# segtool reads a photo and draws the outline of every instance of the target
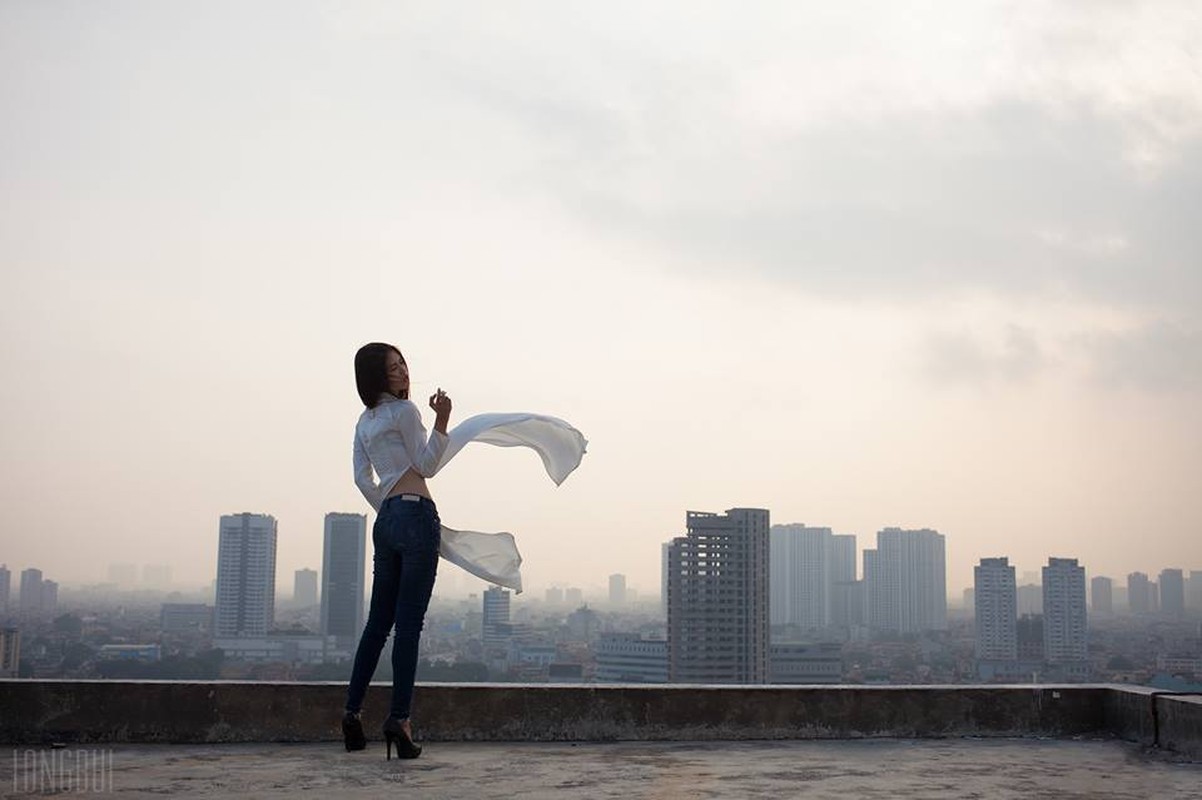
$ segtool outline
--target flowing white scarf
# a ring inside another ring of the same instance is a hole
[[[440,469],[469,442],[479,442],[504,447],[529,447],[537,452],[549,477],[559,486],[579,464],[586,450],[587,441],[579,431],[563,420],[549,416],[527,413],[490,413],[470,417],[448,432],[448,443],[439,465]],[[520,568],[522,560],[513,535],[507,532],[491,533],[456,530],[442,525],[440,555],[446,560],[487,581],[522,592]]]

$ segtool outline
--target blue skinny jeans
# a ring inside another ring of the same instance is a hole
[[[427,498],[414,501],[395,496],[384,501],[373,527],[373,582],[368,618],[357,649],[347,696],[346,711],[358,713],[390,630],[395,625],[392,653],[393,681],[390,716],[407,720],[410,715],[420,636],[436,576],[440,538],[440,522],[435,503]]]

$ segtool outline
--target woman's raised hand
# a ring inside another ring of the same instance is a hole
[[[440,388],[429,399],[429,406],[436,414],[435,429],[446,434],[446,425],[449,419],[452,408],[452,402],[449,396]]]

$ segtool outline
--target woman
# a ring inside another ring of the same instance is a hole
[[[437,472],[447,448],[447,426],[452,408],[451,400],[440,388],[428,401],[435,414],[434,432],[428,438],[416,405],[409,400],[409,377],[407,365],[399,350],[390,344],[373,343],[361,347],[354,358],[358,394],[366,407],[356,425],[353,459],[356,484],[378,513],[373,529],[373,582],[369,614],[354,660],[342,726],[347,751],[365,749],[366,741],[360,717],[362,702],[390,629],[396,625],[392,651],[393,685],[390,713],[383,728],[389,760],[394,743],[400,758],[417,758],[422,748],[414,744],[409,720],[421,630],[435,580],[440,546],[440,519],[425,480]]]

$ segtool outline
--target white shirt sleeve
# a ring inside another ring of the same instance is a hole
[[[381,488],[375,479],[371,463],[364,446],[356,429],[353,450],[353,466],[355,483],[369,504],[378,512],[382,501],[381,495]]]
[[[448,436],[435,430],[428,439],[416,406],[411,402],[402,402],[398,411],[398,423],[404,447],[414,470],[426,479],[432,477],[439,471],[448,440]]]

